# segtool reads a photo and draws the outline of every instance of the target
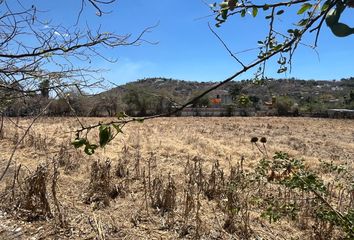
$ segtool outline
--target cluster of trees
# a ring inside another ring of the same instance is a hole
[[[2,110],[7,116],[22,116],[37,115],[50,101],[51,103],[44,114],[50,116],[115,116],[120,112],[124,111],[131,116],[141,116],[156,115],[168,112],[172,112],[178,104],[172,100],[171,93],[168,93],[163,90],[153,92],[131,84],[125,87],[124,91],[119,94],[113,91],[109,91],[93,96],[88,96],[74,88],[71,88],[65,91],[62,97],[53,98],[47,88],[47,82],[44,82],[39,85],[39,91],[25,97],[11,98],[11,104],[7,104]],[[354,90],[351,91],[336,102],[332,100],[337,98],[331,94],[321,94],[298,98],[291,96],[277,96],[275,103],[272,107],[276,114],[282,116],[296,116],[303,113],[312,114],[319,114],[324,113],[331,108],[341,108],[354,109]],[[272,95],[266,94],[260,96],[251,91],[246,87],[252,83],[244,81],[230,86],[229,91],[230,97],[233,99],[232,108],[256,111],[267,109],[265,102],[272,102]],[[196,108],[211,107],[210,97],[207,95],[194,102],[191,106]],[[2,94],[7,95],[6,91],[2,90]],[[197,91],[193,96],[200,94]],[[21,89],[20,85],[16,86]],[[223,106],[226,108],[231,106]]]
[[[131,34],[119,34],[107,31],[102,32],[101,27],[92,27],[88,22],[82,23],[80,18],[87,9],[94,8],[98,17],[108,13],[101,9],[113,4],[116,0],[81,0],[71,1],[78,6],[76,23],[57,22],[61,20],[56,17],[55,8],[51,8],[53,19],[46,19],[43,9],[39,9],[37,1],[18,0],[14,1],[0,1],[0,87],[0,113],[12,116],[36,115],[45,113],[56,115],[68,115],[75,111],[79,115],[90,114],[102,108],[106,108],[110,115],[115,111],[111,110],[113,103],[103,99],[100,106],[96,106],[97,100],[92,104],[84,103],[87,99],[81,95],[83,89],[97,88],[102,80],[99,75],[100,69],[94,69],[90,65],[98,57],[108,60],[109,59],[101,54],[102,49],[112,49],[125,46],[138,45],[144,42],[143,37],[151,28],[146,28],[133,40]]]
[[[62,97],[51,98],[48,92],[44,90],[39,93],[17,99],[13,99],[11,103],[3,107],[2,111],[8,116],[32,116],[38,114],[50,101],[50,104],[44,114],[48,116],[71,116],[75,115],[82,116],[116,116],[118,113],[123,111],[132,116],[138,116],[155,115],[172,111],[174,104],[169,98],[163,95],[150,93],[142,89],[130,87],[124,94],[118,95],[112,92],[105,92],[105,93],[92,96],[85,95],[74,88],[72,88],[64,92]]]
[[[128,115],[137,116],[155,115],[164,113],[171,112],[175,104],[172,100],[167,93],[162,92],[158,94],[142,89],[138,88],[130,87],[125,95],[122,99],[125,107],[125,111]]]

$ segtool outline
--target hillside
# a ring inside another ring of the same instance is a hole
[[[200,108],[208,110],[217,108],[219,112],[212,116],[229,115],[244,115],[248,116],[257,115],[293,115],[294,110],[301,115],[325,116],[328,109],[354,109],[354,77],[337,81],[282,79],[268,79],[256,84],[253,80],[232,81],[190,105],[195,108]],[[47,115],[58,116],[71,116],[75,114],[79,116],[114,116],[119,112],[123,111],[132,116],[141,116],[164,113],[170,111],[192,99],[210,87],[214,86],[218,82],[198,82],[161,78],[146,78],[119,86],[93,96],[82,96],[79,91],[71,90],[67,92],[67,99],[54,99],[47,111]],[[15,102],[6,109],[5,114],[9,116],[21,116],[36,115],[47,104],[49,99],[44,98],[39,95],[35,95]],[[243,113],[237,113],[229,114],[231,109],[238,111],[242,109]],[[228,111],[228,113],[223,113],[219,111]],[[196,115],[192,113],[184,116]],[[268,112],[271,107],[272,113]]]
[[[102,93],[102,95],[118,95],[125,94],[130,91],[136,90],[138,89],[143,90],[149,93],[159,94],[163,96],[168,96],[173,98],[177,101],[180,100],[184,100],[189,98],[193,96],[197,93],[206,89],[216,84],[212,82],[199,82],[180,80],[171,79],[163,78],[147,78],[145,79],[139,80],[132,82],[126,84],[112,89]]]
[[[201,100],[199,105],[210,106],[210,99],[223,95],[229,98],[223,105],[235,104],[237,106],[240,97],[245,96],[252,100],[256,99],[259,108],[265,102],[271,100],[274,95],[277,98],[278,102],[282,101],[289,105],[295,105],[299,106],[301,112],[322,112],[332,108],[354,108],[354,77],[337,81],[311,80],[281,79],[277,80],[271,79],[264,81],[260,84],[256,84],[250,80],[235,81],[228,83]],[[122,110],[138,113],[143,108],[142,113],[155,113],[164,110],[172,105],[178,105],[184,103],[205,90],[218,83],[215,82],[197,82],[160,78],[146,78],[117,87],[102,93],[95,97],[95,102],[98,99],[104,99],[106,103],[108,99],[120,102]]]
[[[225,90],[230,91],[233,87],[238,86],[242,87],[241,93],[255,95],[260,97],[273,95],[280,96],[288,96],[298,100],[305,97],[309,97],[314,95],[318,95],[322,96],[327,95],[332,95],[327,97],[339,98],[349,94],[354,88],[354,78],[344,79],[337,81],[311,80],[281,79],[277,80],[271,79],[264,82],[263,84],[259,85],[254,84],[251,80],[233,81],[221,87],[220,90]],[[143,89],[148,92],[163,95],[167,93],[177,99],[187,99],[204,90],[218,83],[216,82],[199,82],[159,78],[146,78],[117,87],[100,94],[100,96],[109,95],[116,95],[125,94],[131,90],[138,89]]]

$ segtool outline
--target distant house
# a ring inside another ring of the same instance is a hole
[[[330,109],[326,112],[328,113],[328,117],[333,118],[345,118],[354,119],[354,110],[346,109]]]
[[[210,95],[210,99],[212,107],[215,107],[228,105],[233,103],[232,97],[227,90],[214,90],[208,95]]]

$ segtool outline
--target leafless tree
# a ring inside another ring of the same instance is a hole
[[[148,27],[143,30],[135,37],[130,34],[121,35],[113,32],[102,32],[100,28],[94,29],[87,26],[83,27],[79,23],[82,12],[88,7],[95,8],[98,18],[107,13],[101,9],[117,0],[73,0],[81,4],[77,14],[77,22],[70,26],[62,24],[56,25],[42,19],[42,10],[37,8],[36,1],[22,0],[0,0],[0,102],[1,130],[3,126],[3,116],[7,114],[9,109],[13,108],[19,104],[33,102],[31,106],[38,107],[32,111],[31,107],[26,107],[25,114],[35,116],[15,145],[4,170],[0,175],[0,182],[5,175],[19,146],[32,126],[39,117],[46,113],[54,98],[59,96],[67,102],[71,110],[70,99],[64,94],[69,90],[75,88],[80,94],[83,88],[97,87],[101,82],[98,74],[100,70],[89,67],[90,63],[98,56],[110,61],[100,53],[103,48],[114,49],[118,47],[138,45],[146,41],[142,37],[154,27]],[[50,100],[50,92],[52,92]]]
[[[80,92],[82,88],[95,86],[101,81],[97,74],[99,70],[88,67],[91,60],[98,55],[108,60],[99,53],[104,48],[113,48],[124,46],[138,45],[142,43],[144,34],[152,28],[147,28],[134,38],[130,34],[122,35],[110,32],[103,32],[99,29],[92,29],[88,27],[81,28],[77,23],[73,26],[55,25],[41,19],[41,10],[36,7],[35,2],[20,0],[0,0],[1,13],[0,18],[0,112],[16,100],[39,95],[47,98],[50,91],[60,94],[66,88],[75,86]],[[116,0],[75,0],[82,5],[77,14],[79,20],[82,12],[89,6],[94,7],[99,17],[106,13],[101,8],[112,3]]]

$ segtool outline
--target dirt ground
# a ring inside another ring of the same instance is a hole
[[[322,162],[330,163],[345,168],[347,172],[353,173],[354,165],[354,120],[299,118],[254,117],[210,118],[179,118],[164,118],[126,125],[117,137],[103,149],[99,148],[94,155],[88,156],[80,149],[75,149],[70,143],[75,137],[75,130],[81,125],[73,118],[42,118],[35,123],[16,151],[9,169],[0,184],[1,197],[0,220],[0,239],[197,239],[291,239],[316,239],[312,220],[305,224],[285,218],[273,223],[262,217],[260,208],[247,205],[247,216],[242,215],[237,226],[242,230],[229,231],[225,226],[227,215],[220,207],[225,200],[213,201],[200,193],[193,195],[193,210],[187,211],[187,179],[191,174],[185,172],[198,164],[206,180],[217,162],[227,178],[230,174],[232,166],[238,166],[242,162],[243,171],[251,172],[258,166],[260,159],[271,159],[274,154],[280,151],[288,153],[291,157],[303,160],[305,166],[320,175],[327,185],[337,181],[338,175],[326,172]],[[22,187],[40,164],[48,169],[47,194],[51,215],[38,219],[30,219],[24,210],[20,212]],[[117,190],[107,206],[102,206],[94,201],[87,201],[87,195],[92,184],[92,176],[91,169],[94,162],[107,164],[112,186]],[[31,119],[5,119],[3,135],[0,139],[0,175],[3,172],[14,147],[23,134]],[[161,212],[161,207],[153,207],[152,185],[161,180],[161,188],[170,187],[174,202],[172,211]],[[50,188],[54,170],[54,162],[59,165],[57,187],[57,206],[53,199],[53,193]],[[82,118],[85,125],[112,120],[101,118]],[[89,135],[90,143],[98,142],[98,132],[95,128]],[[266,137],[266,143],[251,144],[252,137]],[[341,237],[336,228],[333,232],[333,239]],[[247,223],[245,228],[238,224]]]

